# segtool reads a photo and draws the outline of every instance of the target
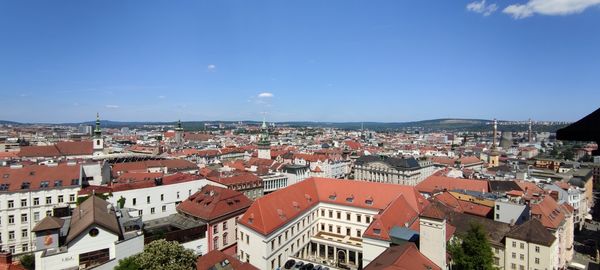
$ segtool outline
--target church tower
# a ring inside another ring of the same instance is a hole
[[[175,129],[175,141],[178,146],[183,146],[184,142],[184,131],[180,120],[178,120],[177,125],[177,126]]]
[[[420,227],[419,230],[419,251],[442,269],[446,269],[446,248],[447,250],[446,241],[446,219],[443,213],[435,204],[430,203],[423,211],[420,215],[419,222]]]
[[[270,148],[271,144],[269,137],[269,133],[268,128],[264,119],[261,127],[261,131],[260,138],[258,144],[258,158],[263,159],[271,159],[271,152]]]
[[[529,121],[528,136],[528,141],[529,143],[533,143],[533,139],[532,126],[532,121],[530,117]]]
[[[490,167],[495,167],[499,166],[499,154],[496,148],[496,144],[497,126],[497,121],[498,120],[494,119],[493,126],[493,140],[492,145],[491,152],[488,156],[488,163]]]
[[[99,156],[104,154],[104,143],[101,130],[99,114],[97,112],[97,117],[94,131],[92,132],[94,133],[93,140],[93,156]]]

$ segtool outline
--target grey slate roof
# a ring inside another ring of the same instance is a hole
[[[377,162],[381,162],[385,163],[394,168],[398,170],[413,170],[421,168],[418,162],[414,157],[405,158],[401,158],[384,156],[374,155],[365,155],[367,156],[362,156],[356,160],[355,165],[362,165],[366,166],[368,163]]]
[[[541,245],[546,246],[551,246],[556,239],[556,237],[551,233],[543,226],[539,220],[534,218],[524,223],[513,228],[506,236],[511,238]]]

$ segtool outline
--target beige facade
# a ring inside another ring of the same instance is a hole
[[[505,262],[505,269],[513,270],[514,269],[520,270],[531,269],[536,269],[540,270],[545,269],[549,270],[558,268],[558,261],[557,256],[558,242],[556,239],[550,246],[546,246],[506,237]]]

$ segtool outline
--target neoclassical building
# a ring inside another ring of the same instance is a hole
[[[418,160],[413,157],[403,158],[371,155],[369,156],[362,156],[356,160],[354,168],[354,178],[357,180],[364,180],[374,182],[378,182],[400,184],[413,186],[433,174],[434,170],[435,170],[433,164],[430,160]]]

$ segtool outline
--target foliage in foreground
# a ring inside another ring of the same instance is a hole
[[[142,253],[120,260],[116,270],[139,270],[143,269],[152,270],[190,270],[196,268],[196,257],[192,250],[186,249],[175,241],[168,241],[161,239],[152,242],[146,245]]]
[[[455,241],[448,246],[448,250],[452,257],[453,265],[452,269],[479,270],[479,269],[486,270],[490,270],[495,269],[493,265],[493,255],[491,247],[486,235],[485,229],[478,223],[472,223],[466,234],[458,237],[457,241]]]

